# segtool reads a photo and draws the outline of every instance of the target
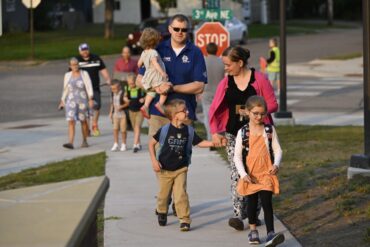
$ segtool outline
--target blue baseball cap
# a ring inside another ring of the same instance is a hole
[[[87,43],[83,43],[81,44],[80,44],[78,48],[80,50],[78,51],[89,50],[89,45]]]

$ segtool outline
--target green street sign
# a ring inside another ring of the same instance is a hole
[[[192,18],[196,20],[229,20],[233,17],[233,13],[232,10],[228,9],[193,9],[192,14]]]

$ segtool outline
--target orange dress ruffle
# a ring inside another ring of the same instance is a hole
[[[238,181],[237,189],[238,193],[243,196],[250,195],[262,190],[271,191],[275,194],[279,194],[279,183],[276,175],[269,174],[269,171],[272,167],[272,163],[270,157],[270,155],[265,143],[265,139],[262,134],[257,136],[253,135],[250,135],[249,140],[249,152],[246,160],[249,174],[253,183],[244,182],[242,178]]]

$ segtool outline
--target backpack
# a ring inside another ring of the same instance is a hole
[[[246,159],[248,155],[249,149],[249,133],[250,133],[249,129],[249,125],[248,123],[241,128],[242,144],[243,149],[242,150],[242,156],[244,168],[247,173],[249,173],[248,170],[246,162]],[[274,155],[272,147],[272,137],[273,129],[272,125],[268,124],[264,124],[264,128],[266,132],[268,138],[268,142],[270,157],[272,163],[274,163]]]
[[[188,130],[188,138],[186,146],[186,156],[188,165],[192,164],[191,163],[192,148],[192,144],[194,136],[194,128],[191,126],[187,126]],[[164,144],[169,130],[170,124],[171,123],[164,125],[161,129],[159,140],[159,148],[157,151],[157,160],[159,160],[159,157],[161,153],[161,150]]]
[[[123,94],[124,96],[123,90],[121,90],[121,93],[119,95],[120,105],[123,105],[124,103]],[[114,94],[112,91],[111,96],[111,101],[113,105],[114,103]],[[114,106],[112,112],[113,114],[114,112]]]

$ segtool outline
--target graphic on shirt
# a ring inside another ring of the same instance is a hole
[[[184,55],[182,57],[182,62],[185,63],[190,63],[188,56]]]
[[[162,60],[166,62],[171,62],[171,57],[163,57]]]
[[[182,160],[183,158],[184,148],[187,142],[188,137],[184,137],[183,138],[182,133],[176,133],[176,137],[172,135],[169,136],[167,142],[170,149],[173,152],[178,156],[179,160]]]

